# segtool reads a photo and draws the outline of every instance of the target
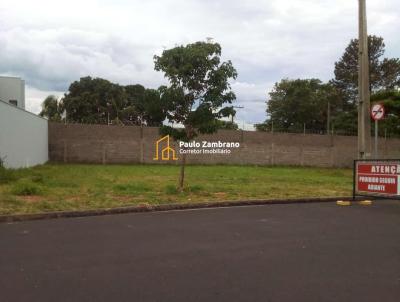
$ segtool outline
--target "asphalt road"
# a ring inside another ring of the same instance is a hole
[[[67,301],[171,301],[175,302],[204,301],[336,301],[377,301],[381,302],[400,301],[400,201],[382,201],[370,206],[339,207],[335,203],[262,206],[168,212],[129,214],[108,216],[37,221],[9,224],[0,224],[0,301],[38,301],[42,302]]]

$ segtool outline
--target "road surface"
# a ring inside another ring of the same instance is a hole
[[[380,201],[371,206],[340,207],[333,203],[277,205],[150,213],[145,213],[35,221],[0,225],[0,301],[58,302],[69,301],[169,301],[173,302],[206,301],[308,301],[369,301],[400,302],[400,201]]]

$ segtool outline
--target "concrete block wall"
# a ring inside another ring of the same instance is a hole
[[[287,165],[329,167],[351,167],[353,159],[357,158],[357,137],[342,136],[312,135],[239,131],[222,130],[212,135],[199,136],[196,141],[208,140],[213,141],[240,142],[240,149],[232,149],[231,155],[187,155],[188,164],[211,164],[254,165]],[[162,162],[153,160],[155,153],[155,143],[160,137],[158,128],[151,127],[123,126],[89,125],[49,123],[49,144],[50,160],[57,162],[76,163],[101,163],[105,164],[124,163],[178,164],[179,161]],[[380,153],[382,158],[400,158],[400,139],[380,139]],[[178,146],[174,144],[176,151]]]

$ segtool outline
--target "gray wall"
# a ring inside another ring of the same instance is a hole
[[[0,99],[1,101],[9,103],[10,100],[15,100],[19,103],[17,104],[19,108],[25,109],[25,82],[19,78],[15,77],[12,77],[0,76]]]
[[[290,165],[328,167],[351,167],[354,160],[357,156],[357,138],[348,136],[312,135],[256,132],[244,131],[234,131],[222,130],[215,134],[197,138],[198,141],[205,140],[211,141],[240,142],[240,148],[233,150],[231,155],[188,155],[187,162],[193,164],[222,164],[245,165]],[[177,164],[180,162],[158,162],[153,160],[155,153],[155,141],[160,138],[159,129],[150,127],[91,125],[49,123],[49,144],[50,160],[54,161],[72,163],[140,163],[163,164]],[[400,158],[400,139],[380,139],[380,158]]]
[[[5,159],[5,166],[9,168],[16,168],[27,167],[42,164],[48,161],[48,121],[36,115],[16,107],[4,102],[0,101],[0,156]]]

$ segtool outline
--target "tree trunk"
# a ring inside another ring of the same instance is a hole
[[[179,181],[179,191],[182,192],[183,192],[184,184],[185,168],[186,158],[186,154],[183,154],[182,156],[181,165]]]

